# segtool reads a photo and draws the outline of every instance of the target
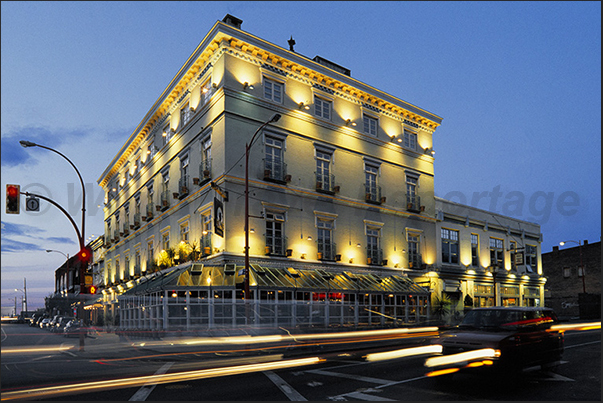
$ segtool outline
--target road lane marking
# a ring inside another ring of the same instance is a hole
[[[343,395],[339,395],[342,396],[348,396],[359,400],[368,401],[396,401],[393,399],[391,399],[379,396],[371,395],[365,393],[359,392],[353,392]]]
[[[348,374],[328,371],[320,370],[310,370],[305,372],[321,375],[331,376],[351,379],[355,380],[384,385],[390,384],[393,381],[376,378],[362,376],[360,375]]]
[[[563,348],[567,349],[576,347],[580,347],[593,344],[599,344],[602,342],[600,340],[596,341],[589,342],[573,345],[567,346],[567,345]]]
[[[271,371],[262,371],[282,392],[288,397],[290,401],[306,401],[308,400],[298,392],[289,384],[277,374]]]
[[[145,401],[150,394],[154,389],[158,383],[149,382],[141,387],[128,401]],[[160,375],[165,374],[174,363],[175,362],[168,362],[161,367],[154,375]]]

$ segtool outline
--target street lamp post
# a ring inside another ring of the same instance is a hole
[[[79,171],[73,162],[62,153],[52,148],[34,143],[30,141],[22,140],[19,142],[24,148],[35,147],[39,147],[54,152],[62,157],[73,167],[77,174],[82,188],[82,208],[81,231],[79,231],[79,239],[80,251],[84,250],[85,244],[84,242],[85,238],[85,212],[86,198],[85,185],[82,177]],[[81,263],[79,272],[80,278],[80,292],[78,316],[82,320],[84,315],[83,302],[83,293],[85,286],[85,273],[87,269],[87,264]],[[81,330],[79,339],[80,343],[79,350],[84,351],[85,336]]]
[[[582,250],[582,244],[581,240],[577,241],[571,240],[566,240],[568,241],[563,241],[559,243],[562,246],[569,242],[576,243],[579,247],[580,269],[582,270],[582,273],[583,293],[586,293],[585,286],[585,272],[583,263]]]
[[[22,311],[25,311],[27,314],[28,309],[27,304],[27,295],[26,278],[24,278],[24,287],[23,291],[22,289],[15,288],[15,291],[19,291],[23,293],[24,294],[22,298]]]
[[[244,281],[244,298],[247,307],[250,298],[249,279],[249,188],[249,152],[255,138],[261,130],[271,123],[278,121],[282,115],[276,113],[266,122],[259,127],[254,134],[251,139],[246,145],[245,154],[245,222],[244,226],[245,234],[245,258]],[[249,320],[248,316],[246,320]]]

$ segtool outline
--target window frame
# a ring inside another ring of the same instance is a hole
[[[314,115],[318,117],[326,120],[331,121],[332,115],[333,105],[333,101],[319,96],[315,94],[314,97]],[[325,106],[327,107],[326,111],[328,116],[325,116]]]
[[[364,113],[363,114],[363,133],[374,137],[378,137],[379,131],[379,119],[371,115]],[[372,125],[370,124],[374,124],[374,128],[370,126]]]
[[[275,103],[279,104],[283,104],[285,92],[285,83],[281,82],[265,76],[263,76],[263,98]],[[280,99],[276,99],[275,94],[275,88],[279,88],[280,94]],[[267,94],[269,86],[270,88],[270,94]]]

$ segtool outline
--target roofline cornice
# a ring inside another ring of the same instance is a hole
[[[298,79],[305,80],[331,91],[342,97],[353,100],[362,105],[379,109],[383,113],[395,117],[406,123],[410,122],[419,125],[426,130],[432,132],[441,124],[442,118],[341,73],[320,64],[307,57],[285,49],[225,23],[221,21],[217,21],[165,89],[101,175],[97,182],[103,188],[153,129],[156,123],[165,119],[173,105],[206,71],[205,66],[216,60],[226,51],[230,50],[233,55],[250,57],[260,64],[265,64],[289,74]]]

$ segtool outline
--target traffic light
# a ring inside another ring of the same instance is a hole
[[[20,214],[20,185],[12,184],[6,184],[6,214]]]
[[[81,263],[86,265],[89,264],[92,258],[92,251],[90,247],[83,247],[77,254],[77,261]]]
[[[85,285],[87,286],[83,286],[82,290],[83,288],[82,294],[88,294],[95,295],[98,289],[97,286],[93,285]]]

